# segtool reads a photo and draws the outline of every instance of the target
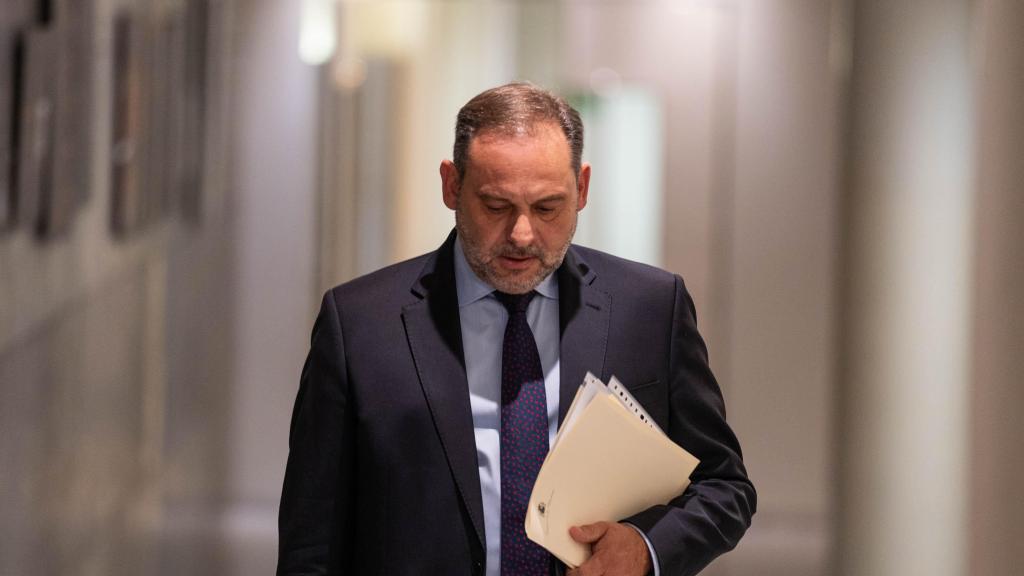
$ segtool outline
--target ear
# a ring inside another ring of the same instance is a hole
[[[460,186],[458,172],[453,162],[449,160],[443,160],[440,165],[440,173],[442,185],[443,200],[445,205],[452,210],[456,209],[458,193]]]
[[[577,178],[577,211],[581,210],[586,206],[588,198],[589,184],[591,173],[591,167],[589,163],[583,163]]]

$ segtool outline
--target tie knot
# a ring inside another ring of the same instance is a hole
[[[494,293],[498,300],[503,304],[510,314],[525,313],[526,310],[533,297],[537,294],[534,290],[524,294],[512,294],[496,291]]]

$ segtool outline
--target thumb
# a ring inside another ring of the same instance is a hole
[[[570,536],[576,541],[580,543],[587,544],[595,542],[604,536],[608,529],[608,522],[599,522],[597,523],[570,528]]]

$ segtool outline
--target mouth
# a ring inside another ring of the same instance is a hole
[[[524,270],[532,266],[537,259],[535,256],[513,256],[503,255],[499,257],[500,264],[505,268],[511,270]]]

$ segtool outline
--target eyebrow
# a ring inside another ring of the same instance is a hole
[[[531,205],[549,202],[565,200],[568,196],[568,193],[560,192],[545,196],[530,203]],[[484,192],[480,192],[479,195],[480,199],[485,202],[511,202],[509,199]]]
[[[537,204],[548,202],[556,201],[560,201],[568,198],[569,194],[565,193],[556,193],[544,197],[532,203]]]

